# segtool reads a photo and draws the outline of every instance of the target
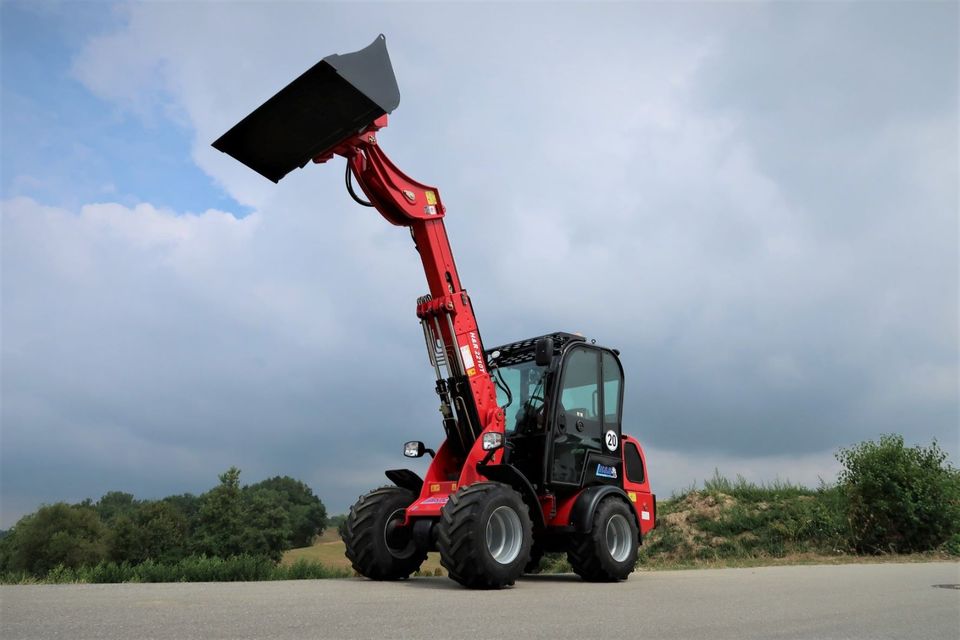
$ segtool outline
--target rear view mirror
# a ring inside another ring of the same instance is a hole
[[[404,444],[404,457],[417,458],[421,457],[426,453],[433,457],[435,454],[434,450],[425,447],[424,443],[420,441],[409,441]]]
[[[554,348],[554,339],[549,335],[548,337],[543,337],[538,339],[535,345],[535,361],[538,366],[549,366],[552,359]]]

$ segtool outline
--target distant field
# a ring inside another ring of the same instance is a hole
[[[326,530],[313,546],[301,548],[292,549],[284,553],[281,563],[288,566],[298,560],[318,561],[324,565],[333,568],[350,568],[350,562],[345,556],[345,547],[336,530]],[[441,567],[438,553],[430,553],[421,568],[421,574],[440,575],[446,575],[446,571]]]

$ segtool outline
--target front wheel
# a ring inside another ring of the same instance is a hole
[[[355,570],[362,575],[373,580],[395,580],[407,578],[420,567],[426,557],[426,551],[418,548],[412,538],[410,527],[403,527],[406,508],[415,500],[414,494],[408,490],[397,487],[383,487],[362,496],[351,509],[343,528],[343,538],[346,548],[346,555]]]
[[[453,494],[443,508],[438,526],[438,545],[442,564],[448,571],[450,577],[467,588],[496,589],[513,584],[523,571],[530,559],[532,527],[527,507],[519,493],[507,485],[494,482],[482,482],[463,488]]]
[[[568,553],[568,559],[574,570],[583,580],[594,582],[611,582],[626,579],[633,570],[637,561],[639,538],[639,531],[635,517],[629,507],[622,501],[615,498],[606,498],[598,507],[594,516],[592,528],[589,533],[575,535]]]

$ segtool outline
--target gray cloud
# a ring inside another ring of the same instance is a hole
[[[807,482],[834,471],[833,449],[892,430],[921,443],[936,437],[958,456],[957,291],[957,7],[950,5],[643,5],[588,6],[387,6],[376,9],[401,83],[402,103],[380,140],[404,169],[443,190],[461,275],[473,296],[487,345],[558,329],[582,331],[624,351],[629,429],[649,446],[652,481],[662,494],[720,470],[759,479],[780,475]],[[43,501],[91,496],[119,487],[150,496],[205,488],[231,463],[243,467],[247,480],[285,472],[310,481],[334,510],[342,510],[386,468],[402,465],[397,446],[407,438],[439,438],[431,380],[412,306],[425,287],[408,237],[344,196],[339,166],[311,167],[274,186],[209,148],[209,142],[323,54],[356,49],[372,38],[363,8],[293,3],[282,5],[133,4],[125,28],[88,43],[75,62],[75,74],[95,93],[147,118],[174,117],[196,132],[194,158],[200,168],[256,213],[241,220],[214,211],[194,215],[102,204],[76,211],[45,210],[33,201],[5,202],[3,216],[3,523]]]

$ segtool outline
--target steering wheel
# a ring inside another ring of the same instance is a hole
[[[534,395],[529,398],[526,404],[523,413],[524,418],[518,422],[517,428],[518,433],[523,434],[534,434],[544,429],[544,422],[542,418],[545,414],[545,397]],[[540,400],[541,406],[534,408],[530,406],[531,402]]]
[[[528,400],[528,404],[534,401],[539,401],[540,405],[536,409],[534,413],[538,418],[544,414],[546,406],[545,398],[541,396],[535,395]]]

